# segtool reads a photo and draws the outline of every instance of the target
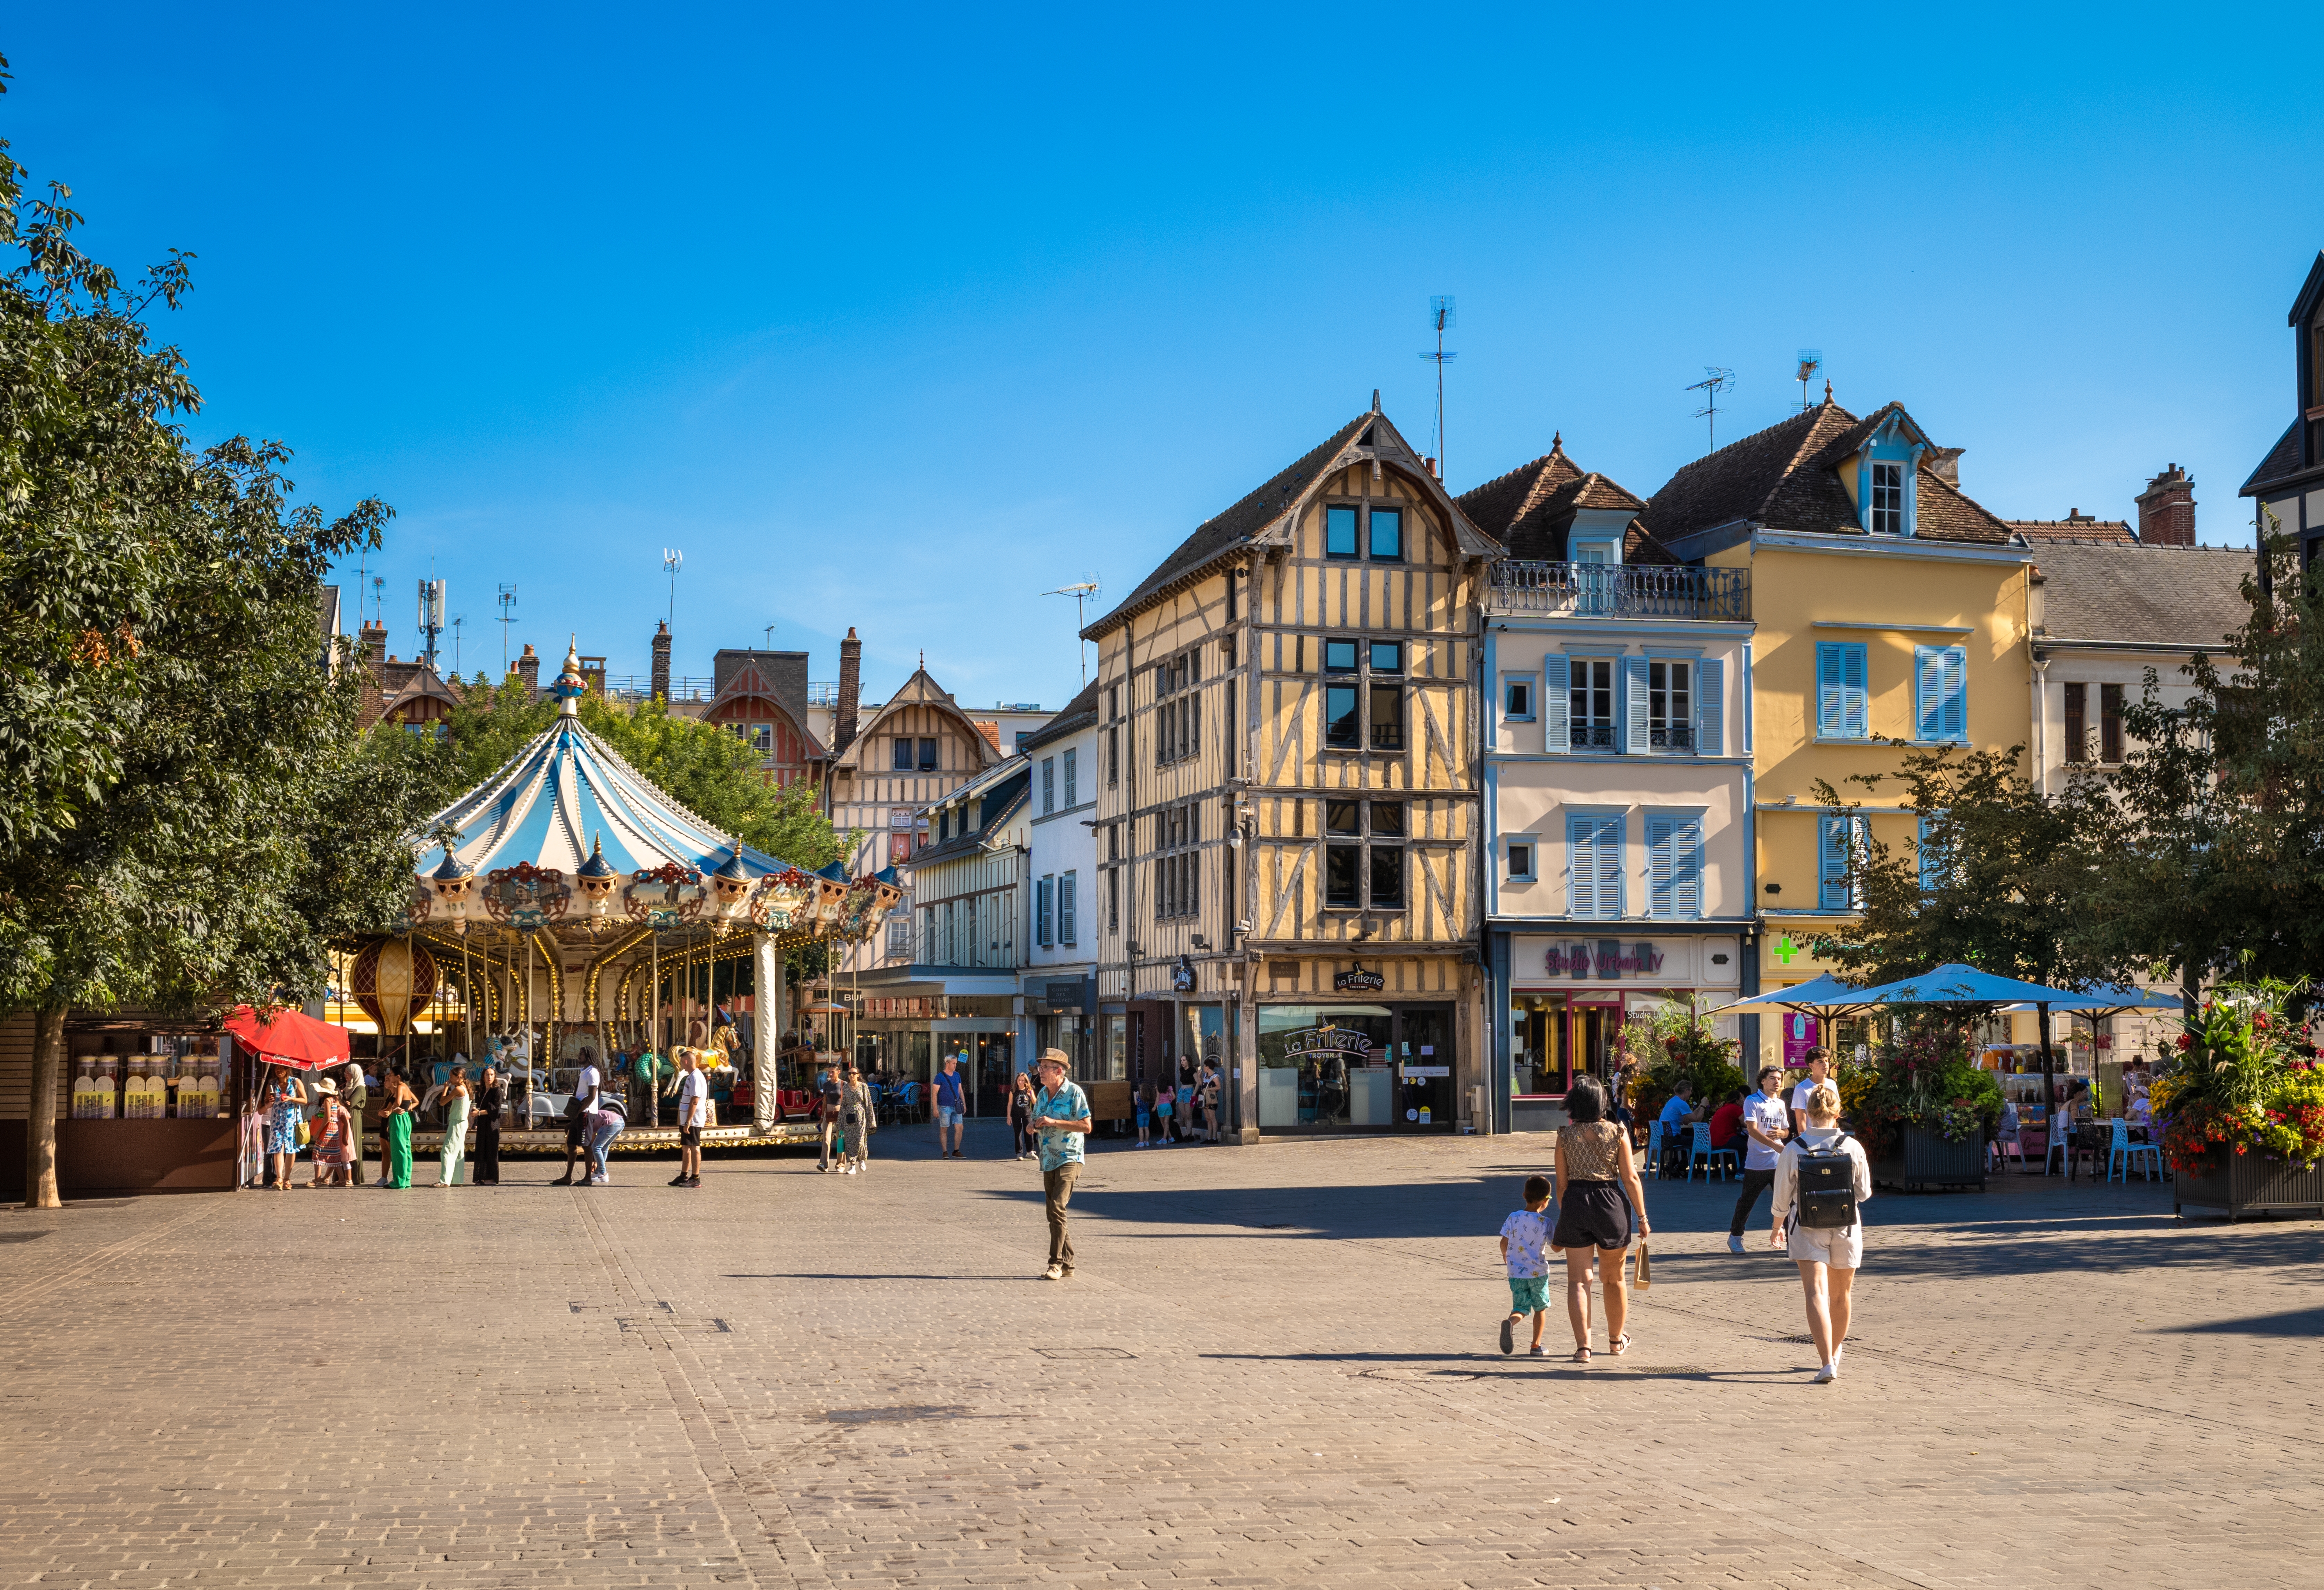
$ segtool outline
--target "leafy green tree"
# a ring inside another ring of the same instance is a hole
[[[2246,579],[2250,619],[2230,637],[2227,670],[2200,655],[2181,670],[2193,692],[2182,705],[2165,705],[2152,670],[2142,698],[2124,712],[2129,746],[2113,782],[2116,806],[2089,849],[2084,908],[2075,938],[2094,957],[2126,959],[2145,970],[2179,972],[2191,995],[2206,975],[2238,967],[2243,976],[2293,981],[2324,965],[2324,647],[2310,643],[2324,634],[2323,590],[2295,569],[2289,541],[2273,533],[2268,541],[2269,580]]]
[[[378,545],[389,510],[368,501],[337,521],[290,503],[283,448],[238,439],[197,452],[175,423],[199,402],[174,348],[154,347],[143,316],[187,290],[186,256],[175,256],[132,290],[78,250],[66,190],[26,206],[22,167],[0,153],[0,241],[23,256],[0,290],[0,1009],[34,1011],[35,1060],[27,1139],[26,1203],[56,1206],[55,1136],[66,1012],[136,1003],[171,1010],[295,1001],[319,992],[327,970],[324,938],[392,923],[409,891],[409,852],[394,843],[425,811],[426,781],[366,753],[357,732],[358,683],[327,653],[318,621],[320,582],[333,558],[359,544]]]

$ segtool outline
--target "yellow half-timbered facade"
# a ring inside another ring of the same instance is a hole
[[[1376,405],[1189,538],[1118,608],[1084,631],[1099,648],[1096,896],[1101,1042],[1140,1084],[1182,1083],[1218,1066],[1224,1123],[1240,1137],[1332,1130],[1449,1130],[1470,1121],[1482,1072],[1477,902],[1476,674],[1480,594],[1495,544],[1470,524]]]

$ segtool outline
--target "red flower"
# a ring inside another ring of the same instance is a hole
[[[2193,1044],[2192,1035],[2181,1033],[2177,1040],[2177,1047],[2183,1051],[2191,1049]]]

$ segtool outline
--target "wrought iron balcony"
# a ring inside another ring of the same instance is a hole
[[[1739,621],[1750,620],[1748,570],[1710,568],[1509,560],[1492,565],[1487,611],[1499,615],[1591,616]]]

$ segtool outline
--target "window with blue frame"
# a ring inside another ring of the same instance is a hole
[[[1505,679],[1504,716],[1508,721],[1531,721],[1535,716],[1534,698],[1535,682],[1532,676],[1509,676]]]
[[[1568,817],[1569,887],[1568,914],[1577,919],[1616,920],[1624,915],[1623,818],[1618,815],[1572,815]]]
[[[1915,649],[1915,735],[1923,742],[1966,743],[1966,649],[1960,646],[1920,646]]]
[[[1873,533],[1902,536],[1904,532],[1904,465],[1895,462],[1873,461],[1869,467],[1870,486],[1870,511],[1868,526]]]
[[[1817,646],[1817,737],[1826,739],[1840,738],[1858,739],[1869,738],[1867,647],[1861,642],[1819,642]]]
[[[1353,559],[1358,556],[1358,510],[1352,506],[1327,506],[1324,511],[1325,557]]]
[[[1369,511],[1369,556],[1374,560],[1401,560],[1405,555],[1401,510],[1375,507]]]
[[[1508,841],[1507,847],[1507,877],[1509,882],[1530,882],[1536,879],[1536,847],[1534,840],[1528,839]]]
[[[1916,846],[1920,887],[1925,892],[1932,892],[1941,886],[1950,867],[1950,860],[1946,852],[1942,832],[1943,814],[1921,816],[1917,825]]]
[[[1649,813],[1646,818],[1649,888],[1648,916],[1663,920],[1699,920],[1702,911],[1703,840],[1702,814],[1694,812]]]
[[[1819,907],[1823,910],[1839,911],[1857,909],[1862,901],[1856,880],[1866,855],[1868,819],[1858,814],[1826,812],[1819,816]]]

